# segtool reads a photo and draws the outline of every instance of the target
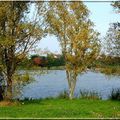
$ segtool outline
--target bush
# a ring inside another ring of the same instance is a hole
[[[88,90],[81,91],[80,89],[80,93],[79,97],[85,99],[96,99],[98,100],[103,99],[101,97],[97,92],[93,91],[86,91]]]
[[[69,99],[69,95],[68,91],[64,90],[64,91],[60,93],[57,97],[57,98],[64,99]]]
[[[110,100],[119,100],[120,102],[120,88],[116,88],[118,89],[112,89],[111,93],[109,97]]]

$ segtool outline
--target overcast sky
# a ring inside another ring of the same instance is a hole
[[[95,29],[99,32],[101,33],[101,39],[104,35],[105,36],[106,33],[109,27],[109,24],[115,22],[120,21],[120,14],[116,14],[113,8],[110,4],[112,3],[110,2],[84,2],[87,6],[91,13],[90,14],[90,19],[94,22],[95,26]],[[38,45],[38,47],[42,49],[43,51],[46,48],[52,52],[56,53],[58,52],[59,54],[61,50],[59,49],[61,49],[58,41],[56,40],[58,39],[53,36],[47,36],[47,37],[42,39]]]

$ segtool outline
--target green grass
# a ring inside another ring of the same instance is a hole
[[[95,100],[77,99],[72,100],[62,99],[47,99],[45,100],[40,100],[28,101],[24,101],[20,102],[20,104],[12,106],[8,106],[0,107],[0,118],[27,118],[25,117],[34,118],[112,118],[120,118],[120,102],[118,101],[112,101],[108,100],[104,101],[100,100]]]

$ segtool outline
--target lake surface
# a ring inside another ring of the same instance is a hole
[[[52,96],[53,97],[59,95],[62,91],[67,90],[68,90],[68,85],[65,72],[64,70],[52,70],[47,72],[49,73],[47,74],[39,74],[39,71],[38,74],[36,74],[34,72],[30,71],[28,71],[30,75],[34,78],[34,81],[30,83],[23,87],[22,92],[22,96],[21,94],[20,98],[30,98],[35,99],[44,98]],[[120,77],[116,76],[109,76],[109,77],[101,73],[97,72],[87,71],[87,72],[83,74],[78,76],[78,78],[75,91],[75,95],[79,94],[80,89],[81,90],[94,91],[98,93],[102,98],[103,99],[107,99],[110,94],[113,88],[120,88]],[[37,73],[37,71],[35,72]]]

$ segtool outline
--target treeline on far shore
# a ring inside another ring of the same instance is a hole
[[[25,69],[40,68],[38,67],[42,68],[41,67],[43,68],[48,67],[46,68],[57,67],[55,68],[59,67],[60,69],[61,66],[65,66],[65,61],[63,55],[51,54],[47,54],[46,56],[42,56],[35,54],[33,55],[32,55],[29,57],[25,57],[23,61],[23,63],[22,61],[19,65],[19,68],[24,69]]]
[[[57,67],[60,68],[60,66],[65,66],[65,61],[64,56],[59,54],[60,55],[56,54],[47,54],[46,56],[42,56],[35,54],[33,55],[32,55],[29,57],[25,57],[22,63],[20,65],[19,63],[19,68],[24,69],[26,68],[27,69],[37,68],[42,67],[42,68],[46,67],[48,68],[55,67],[57,70]],[[108,56],[104,54],[100,55],[97,59],[97,60],[94,61],[93,64],[92,64],[87,68],[112,68],[116,69],[120,67],[120,57],[118,57]]]

